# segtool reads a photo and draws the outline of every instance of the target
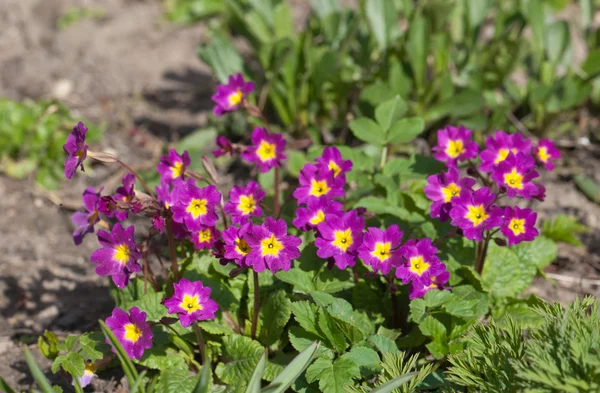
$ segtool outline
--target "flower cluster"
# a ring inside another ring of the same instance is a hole
[[[546,139],[540,140],[537,146],[533,147],[532,141],[519,134],[509,134],[498,130],[495,135],[487,138],[484,151],[479,152],[478,145],[472,139],[472,131],[462,128],[447,127],[438,131],[438,145],[433,149],[437,152],[434,156],[448,166],[447,172],[429,177],[424,193],[432,202],[430,215],[443,221],[451,219],[451,225],[459,228],[467,239],[481,241],[485,238],[488,242],[499,230],[507,239],[509,245],[532,240],[539,234],[535,226],[537,215],[530,209],[521,209],[515,206],[504,204],[515,198],[544,200],[545,191],[544,186],[533,181],[540,176],[536,167],[536,160],[548,170],[553,170],[554,161],[560,157],[560,153],[553,143]],[[474,177],[462,176],[457,163],[462,161],[468,161],[466,173]],[[478,166],[471,160],[479,156],[480,162]],[[478,179],[482,182],[482,186],[474,189]]]

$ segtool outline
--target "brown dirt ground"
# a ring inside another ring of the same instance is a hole
[[[109,131],[100,148],[116,151],[135,165],[154,165],[163,140],[178,140],[178,135],[195,129],[206,123],[214,81],[207,66],[201,63],[196,56],[196,47],[207,31],[203,24],[185,27],[167,24],[162,18],[160,2],[145,0],[1,0],[0,5],[0,96],[18,100],[26,98],[59,98],[92,121],[108,121]],[[110,313],[114,304],[107,295],[107,281],[95,274],[88,257],[96,245],[95,240],[89,236],[79,248],[72,243],[70,214],[80,206],[79,197],[86,186],[118,182],[122,173],[99,165],[58,193],[42,192],[30,181],[18,181],[0,176],[0,271],[0,360],[0,375],[15,387],[28,390],[32,385],[22,354],[22,345],[35,346],[36,337],[47,328],[62,335],[92,329],[98,319]],[[530,291],[548,299],[566,302],[583,293],[598,295],[598,287],[580,282],[579,278],[596,279],[600,276],[600,207],[583,197],[569,180],[569,173],[584,171],[600,180],[600,158],[597,151],[575,149],[569,153],[562,168],[544,179],[548,196],[547,201],[535,207],[545,217],[561,213],[574,214],[592,230],[583,237],[586,249],[560,245],[558,260],[547,270],[564,278],[553,283],[537,278]],[[71,6],[100,7],[106,12],[101,19],[84,19],[63,31],[56,28],[57,19]],[[121,376],[116,375],[94,382],[93,391],[114,392]],[[47,369],[49,365],[35,348],[36,359]],[[52,381],[69,387],[56,376]],[[298,8],[297,18],[302,19],[302,7]]]

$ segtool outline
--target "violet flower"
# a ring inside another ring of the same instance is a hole
[[[461,191],[466,190],[471,190],[476,181],[474,178],[466,177],[461,179],[459,170],[453,167],[449,167],[447,172],[429,176],[424,191],[427,198],[433,201],[430,210],[430,214],[432,218],[439,218],[441,222],[449,219],[449,212],[452,205],[451,201],[461,195]]]
[[[215,185],[210,185],[199,189],[192,178],[185,183],[181,184],[177,189],[177,193],[178,201],[171,209],[173,213],[173,221],[184,224],[189,231],[199,231],[204,226],[214,226],[218,218],[216,211],[216,206],[221,202],[221,194],[217,191]]]
[[[135,196],[135,191],[134,191],[136,176],[131,173],[127,173],[122,179],[122,183],[123,185],[117,188],[113,198],[116,201],[120,201],[129,204],[132,202]],[[114,215],[120,222],[128,218],[128,210],[118,210],[118,209],[114,211]]]
[[[427,279],[439,270],[439,266],[442,265],[436,254],[438,250],[429,238],[425,238],[421,240],[412,239],[408,241],[399,249],[403,257],[405,262],[396,268],[396,277],[406,284],[412,281]]]
[[[64,172],[66,178],[70,180],[79,167],[85,172],[83,163],[87,157],[88,145],[85,144],[86,134],[88,130],[82,122],[78,122],[73,128],[72,132],[67,137],[65,144],[63,145],[63,149],[67,155],[64,164],[65,167]]]
[[[258,127],[253,130],[251,139],[252,145],[247,147],[242,153],[242,157],[249,162],[255,162],[259,170],[264,173],[269,171],[272,167],[281,167],[281,162],[287,158],[284,151],[285,150],[286,142],[280,134],[269,133],[264,128]]]
[[[326,167],[321,166],[321,167],[311,163],[307,163],[300,172],[299,179],[299,185],[292,194],[297,199],[298,203],[306,203],[311,199],[322,197],[332,198],[339,197],[344,195],[344,191],[339,182],[335,182],[333,172]]]
[[[492,175],[492,179],[497,183],[499,187],[504,186],[509,197],[521,196],[528,200],[538,194],[538,187],[531,180],[539,176],[538,172],[534,169],[536,164],[531,156],[520,153],[516,155],[511,152],[506,159],[499,163],[494,169]]]
[[[245,187],[237,186],[233,187],[229,194],[229,201],[225,206],[225,210],[228,215],[230,215],[234,224],[243,224],[249,221],[254,217],[258,217],[262,216],[263,212],[260,205],[265,196],[265,193],[255,181],[250,181]]]
[[[247,267],[248,265],[246,260],[248,255],[252,250],[248,242],[248,236],[251,231],[252,225],[250,222],[239,227],[231,226],[222,232],[222,236],[224,244],[224,258],[232,261],[241,267]]]
[[[539,140],[539,142],[535,150],[537,159],[543,164],[546,170],[551,171],[554,169],[554,161],[561,157],[560,151],[556,147],[554,143],[548,139],[544,138]]]
[[[438,271],[431,273],[434,274],[425,279],[421,279],[415,280],[411,282],[411,286],[409,292],[409,299],[414,300],[412,299],[420,298],[424,297],[425,294],[431,290],[436,289],[440,290],[442,289],[446,289],[445,285],[448,281],[450,276],[449,272],[446,271],[445,265],[439,264],[436,269]]]
[[[215,105],[213,112],[216,116],[222,116],[224,113],[234,111],[239,108],[245,99],[255,88],[255,84],[252,82],[246,82],[241,73],[237,73],[237,74],[229,76],[227,84],[222,84],[217,86],[215,94],[211,98]]]
[[[465,237],[470,240],[482,241],[484,231],[498,226],[502,224],[501,209],[492,205],[496,197],[486,186],[473,192],[463,192],[460,197],[454,200],[449,214],[452,219],[451,225],[461,228]]]
[[[146,322],[146,313],[142,311],[137,307],[131,308],[128,313],[117,307],[112,311],[112,316],[106,319],[106,325],[111,329],[129,357],[138,360],[142,357],[145,350],[152,348],[152,342],[153,334],[149,326]],[[110,345],[108,338],[106,342]]]
[[[351,160],[344,160],[338,148],[334,146],[325,147],[325,148],[321,156],[315,159],[319,166],[325,167],[332,171],[334,178],[336,182],[341,181],[341,186],[345,185],[345,174],[351,171],[353,164]]]
[[[255,272],[261,272],[268,268],[273,274],[280,270],[286,271],[290,269],[292,261],[300,256],[300,252],[298,247],[302,242],[300,238],[292,235],[288,235],[286,222],[282,219],[277,220],[271,217],[267,217],[262,225],[256,225],[252,227],[250,236],[246,237],[251,250],[247,256],[246,263],[253,268]]]
[[[311,229],[317,230],[317,225],[324,221],[327,215],[335,215],[339,216],[343,215],[342,205],[340,202],[332,200],[324,196],[317,198],[310,198],[307,202],[307,206],[296,209],[296,218],[291,222],[294,226],[303,231],[307,231]]]
[[[218,305],[214,300],[210,299],[211,288],[203,285],[201,281],[191,282],[182,278],[179,282],[174,284],[174,293],[172,297],[163,302],[164,306],[168,308],[169,314],[178,314],[182,327],[188,327],[194,322],[211,319],[215,319],[215,313],[218,309]]]
[[[486,143],[486,149],[482,151],[480,155],[481,162],[479,169],[484,172],[492,172],[497,165],[506,159],[511,152],[516,155],[520,153],[527,155],[531,155],[531,140],[524,138],[520,133],[508,134],[502,131],[497,131],[495,135],[487,138]]]
[[[471,159],[477,156],[479,149],[477,143],[472,140],[472,135],[473,131],[461,126],[458,127],[448,126],[437,131],[437,145],[433,147],[433,157],[449,166],[456,166],[457,161],[463,161]]]
[[[517,244],[523,241],[533,241],[537,235],[538,237],[538,232],[535,226],[537,218],[537,214],[530,209],[521,209],[518,207],[506,207],[504,210],[504,222],[500,229],[502,234],[507,237],[509,245]]]
[[[220,236],[219,230],[213,227],[202,226],[200,230],[192,233],[191,238],[194,245],[195,249],[211,249]]]
[[[212,152],[214,157],[219,157],[226,154],[233,155],[233,147],[232,143],[229,139],[224,136],[218,136],[215,141],[216,145],[220,148],[217,149]]]
[[[353,267],[356,262],[357,249],[362,242],[363,237],[364,221],[362,217],[358,216],[356,210],[351,210],[342,216],[332,215],[325,215],[325,221],[319,223],[317,227],[321,237],[316,238],[314,243],[317,248],[317,255],[321,258],[325,259],[333,257],[336,265],[339,269],[344,269],[349,266]]]
[[[168,154],[161,156],[157,169],[158,172],[161,176],[161,184],[164,183],[170,184],[176,180],[181,180],[185,181],[185,172],[190,164],[190,160],[188,152],[184,151],[182,155],[178,154],[175,149],[170,149]]]
[[[373,268],[374,272],[380,271],[383,275],[388,274],[393,266],[397,266],[402,262],[401,255],[397,250],[401,243],[403,232],[400,231],[397,225],[392,225],[385,230],[373,227],[369,227],[363,237],[363,241],[358,250],[358,255],[365,263]]]
[[[83,205],[87,212],[75,212],[72,216],[72,221],[77,227],[73,234],[73,238],[75,245],[80,245],[82,242],[86,234],[95,232],[94,225],[100,221],[98,209],[97,205],[100,197],[102,186],[97,193],[93,188],[90,187],[85,190],[82,196]]]

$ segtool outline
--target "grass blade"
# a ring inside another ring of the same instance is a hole
[[[397,377],[374,389],[369,392],[371,393],[389,393],[407,383],[411,381],[419,372],[413,372],[411,373],[405,374]]]
[[[103,333],[108,339],[115,350],[123,369],[128,381],[129,386],[133,386],[135,382],[139,377],[137,371],[134,366],[129,357],[112,331],[105,323],[104,321],[100,320],[99,321],[100,326]]]
[[[5,393],[15,393],[15,392],[5,381],[1,376],[0,378],[0,391],[1,391]]]
[[[204,362],[207,363],[203,366],[201,374],[199,379],[192,393],[209,393],[209,386],[211,378],[211,366],[210,362],[206,361]]]
[[[26,348],[24,349],[25,359],[28,367],[34,379],[38,385],[41,389],[43,393],[55,393],[50,383],[33,358],[29,350]]]
[[[320,346],[320,342],[315,342],[305,349],[293,359],[277,377],[266,387],[261,391],[264,393],[284,393],[291,385],[306,369],[310,364]]]
[[[147,371],[145,370],[139,374],[139,376],[131,388],[130,393],[137,393],[137,391],[140,387],[143,381]]]
[[[266,349],[258,363],[254,371],[246,389],[244,393],[260,393],[261,387],[261,382],[263,374],[265,369],[267,358],[267,354]]]

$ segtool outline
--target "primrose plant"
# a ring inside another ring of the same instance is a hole
[[[265,389],[279,392],[309,386],[308,391],[338,392],[349,386],[396,388],[407,382],[412,390],[435,368],[433,363],[405,358],[399,348],[421,348],[438,358],[461,351],[464,332],[486,314],[500,314],[491,307],[501,295],[482,271],[490,246],[507,248],[536,239],[536,212],[513,205],[520,200],[544,200],[544,187],[537,183],[536,160],[550,171],[560,154],[551,142],[543,139],[536,145],[519,135],[497,131],[481,152],[471,130],[449,126],[439,131],[433,157],[446,165],[447,170],[410,185],[410,194],[395,185],[394,175],[408,173],[414,165],[432,159],[421,157],[386,159],[392,142],[406,137],[386,138],[381,158],[367,159],[362,151],[333,146],[304,150],[289,149],[290,138],[275,132],[253,100],[254,84],[239,74],[230,76],[227,84],[216,87],[214,115],[219,116],[243,110],[256,125],[247,144],[218,136],[213,157],[200,157],[204,172],[196,171],[189,153],[170,149],[158,162],[159,185],[152,189],[138,173],[113,154],[91,151],[86,143],[86,126],[78,122],[66,142],[65,176],[69,179],[91,159],[122,165],[128,172],[112,195],[88,187],[82,197],[85,211],[73,214],[75,244],[81,244],[85,236],[95,234],[100,245],[90,258],[97,274],[112,278],[111,293],[117,305],[110,316],[100,323],[105,339],[95,333],[67,338],[63,344],[50,331],[39,341],[43,354],[54,361],[53,370],[72,375],[76,390],[82,390],[116,355],[131,386],[142,391],[184,385],[184,391],[205,391],[211,386],[260,390],[262,379],[272,383]],[[221,176],[212,161],[228,159],[250,166],[257,177],[233,186],[225,197]],[[396,98],[377,110],[378,120],[388,118],[387,130],[395,115],[383,115],[399,103]],[[407,365],[396,376],[385,363],[392,360]],[[449,246],[465,251],[459,263]],[[129,226],[125,220],[135,218],[148,222]],[[156,274],[150,260],[160,263],[160,274]],[[468,263],[475,265],[474,274],[465,274]],[[418,212],[427,208],[433,221]],[[285,369],[281,359],[293,359]],[[369,139],[370,132],[362,132],[361,140]],[[382,185],[388,196],[382,200]]]

